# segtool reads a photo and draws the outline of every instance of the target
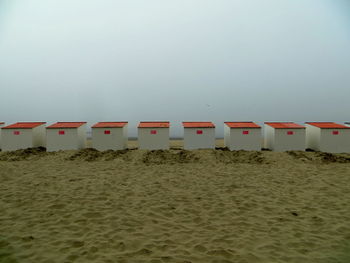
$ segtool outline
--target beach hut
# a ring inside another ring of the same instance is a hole
[[[215,149],[215,125],[211,122],[183,122],[184,132],[184,149],[190,150],[195,149]]]
[[[138,139],[139,149],[155,150],[158,149],[169,149],[169,134],[170,122],[166,122],[162,121],[163,122],[140,122],[139,126],[138,127]]]
[[[264,137],[265,148],[275,151],[282,151],[297,150],[304,151],[306,143],[305,142],[305,127],[301,125],[291,122],[265,122]]]
[[[10,151],[14,150],[31,148],[36,147],[45,147],[45,122],[18,122],[8,126],[2,127],[1,137],[2,151]]]
[[[1,128],[6,124],[4,122],[0,122],[0,150],[1,148]]]
[[[86,122],[58,122],[54,124],[47,127],[46,132],[47,138],[46,136],[47,142],[47,151],[52,152],[50,151],[67,150],[75,150],[85,148],[86,144]]]
[[[231,150],[245,150],[260,151],[262,146],[262,140],[261,127],[253,122],[225,122],[224,129],[224,142],[225,146]]]
[[[99,122],[92,126],[92,147],[96,149],[101,151],[106,150],[119,150],[127,148],[128,136],[127,130],[128,122]]]
[[[313,150],[326,152],[337,153],[350,152],[350,127],[332,122],[306,122],[306,147]]]

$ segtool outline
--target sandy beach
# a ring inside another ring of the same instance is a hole
[[[135,149],[120,151],[97,152],[91,149],[50,153],[37,149],[0,153],[0,262],[187,262],[230,262],[234,263],[267,262],[318,262],[350,262],[350,155],[309,152],[297,152],[277,153],[267,151],[257,152],[231,152],[224,149],[187,151],[175,147],[168,151],[143,151]],[[172,146],[180,146],[176,141]]]

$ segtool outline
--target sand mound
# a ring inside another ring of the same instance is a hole
[[[126,154],[132,150],[119,150],[115,151],[111,150],[103,151],[99,151],[95,149],[91,148],[86,148],[88,149],[84,149],[77,151],[72,155],[66,158],[66,160],[70,160],[73,161],[77,160],[84,161],[89,161],[87,162],[103,160],[108,161],[123,157],[124,160],[128,160],[128,158],[126,158]]]
[[[337,154],[321,152],[313,152],[293,151],[287,151],[287,154],[293,157],[298,160],[305,161],[303,162],[307,162],[326,163],[324,164],[333,163],[350,163],[350,155],[344,154]]]
[[[37,147],[35,148],[30,148],[21,150],[11,151],[4,152],[0,153],[0,161],[19,161],[33,159],[41,157],[47,155],[46,148],[42,147]]]
[[[91,148],[87,148],[81,150],[75,151],[63,159],[73,161],[85,161],[89,162],[100,161],[109,161],[119,159],[126,161],[132,161],[149,165],[152,164],[171,164],[184,163],[209,162],[236,163],[252,163],[250,164],[267,163],[262,152],[238,151],[230,151],[225,148],[219,148],[213,151],[209,150],[187,151],[189,150],[167,150],[135,151],[139,153],[134,155],[135,150],[119,150],[115,151],[111,150],[105,151],[101,151]],[[0,160],[7,161],[18,161],[42,157],[46,155],[45,148],[30,148],[32,149],[21,150],[5,153],[0,156]]]
[[[91,148],[80,151],[63,151],[37,158],[43,152],[24,151],[32,161],[12,162],[0,161],[0,262],[73,262],[77,263],[94,262],[132,262],[147,263],[178,262],[229,263],[238,262],[333,263],[349,263],[350,217],[350,163],[338,163],[340,155],[331,155],[312,152],[308,153],[248,152],[243,151],[231,152],[225,149],[184,151],[180,150],[156,151],[134,150],[99,152]],[[321,163],[321,158],[337,163]],[[305,163],[291,156],[308,159]],[[268,165],[260,164],[268,161]]]
[[[152,164],[165,164],[186,163],[193,163],[198,161],[199,157],[196,156],[194,152],[189,151],[185,150],[176,151],[170,150],[154,150],[152,151],[148,151],[143,155],[142,162],[147,165]]]
[[[102,152],[92,148],[86,148],[88,149],[84,149],[76,151],[74,154],[66,158],[66,160],[70,160],[72,161],[76,160],[91,161],[96,161],[100,159],[101,159],[102,153]]]
[[[102,152],[103,156],[103,160],[107,161],[116,159],[121,158],[126,161],[130,161],[132,159],[129,156],[132,150],[119,150],[115,151],[111,150],[106,151]]]
[[[299,151],[287,151],[286,153],[291,156],[298,160],[305,161],[314,161],[315,159],[315,155],[316,154],[307,152]]]
[[[316,154],[319,159],[324,163],[350,163],[350,156],[345,154],[336,154],[320,152],[317,152]]]
[[[350,154],[337,154],[320,152],[288,151],[285,153],[273,153],[261,151],[231,151],[226,148],[217,148],[214,150],[193,150],[193,151],[173,149],[167,150],[155,150],[149,151],[133,149],[100,151],[92,148],[88,148],[76,151],[72,151],[46,152],[45,147],[38,147],[36,148],[29,148],[24,150],[20,150],[5,152],[0,152],[0,161],[23,161],[36,160],[45,157],[49,157],[53,155],[64,160],[73,161],[84,161],[88,162],[120,160],[126,162],[132,162],[135,164],[144,164],[148,165],[157,164],[172,164],[195,163],[216,163],[233,164],[237,163],[250,164],[269,164],[287,155],[292,157],[291,161],[295,160],[305,162],[319,164],[344,163],[350,163]]]
[[[228,164],[229,163],[243,163],[258,164],[267,163],[267,161],[264,157],[262,152],[254,151],[246,151],[242,150],[238,151],[230,151],[226,148],[218,148],[213,152],[217,161]]]

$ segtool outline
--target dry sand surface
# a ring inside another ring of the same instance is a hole
[[[350,155],[297,152],[280,153],[266,152],[231,152],[224,149],[188,151],[177,149],[166,151],[147,151],[135,150],[98,152],[92,149],[47,153],[41,149],[31,149],[0,154],[0,262],[205,262],[267,262],[321,262],[350,262]]]

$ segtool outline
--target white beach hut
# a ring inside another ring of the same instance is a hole
[[[86,147],[86,122],[58,122],[54,124],[47,127],[46,132],[47,138],[46,136],[47,142],[47,151],[52,152],[50,151],[67,150],[74,150],[81,149]]]
[[[304,151],[306,146],[305,137],[305,127],[301,125],[291,122],[265,122],[264,137],[264,143],[265,143],[264,147],[274,151],[284,151],[297,150]]]
[[[2,151],[10,151],[14,150],[31,148],[36,147],[45,147],[45,122],[19,122],[14,124],[7,126],[1,128],[2,132],[1,137]]]
[[[211,122],[183,122],[184,132],[184,149],[190,150],[195,149],[215,149],[215,125]]]
[[[350,127],[332,122],[306,122],[306,144],[307,148],[318,151],[328,152],[335,153],[341,153],[350,152]]]
[[[138,127],[138,139],[139,149],[155,150],[160,149],[169,149],[169,135],[170,123],[168,122],[140,122],[140,123]]]
[[[245,150],[260,151],[262,146],[262,140],[261,127],[253,122],[225,122],[224,129],[224,141],[225,147],[229,148],[229,150]]]
[[[1,142],[1,128],[6,124],[4,122],[0,122],[0,149],[2,149]]]
[[[127,128],[128,126],[128,122],[99,122],[92,126],[92,147],[96,149],[101,151],[106,150],[119,150],[127,148],[128,136]]]

